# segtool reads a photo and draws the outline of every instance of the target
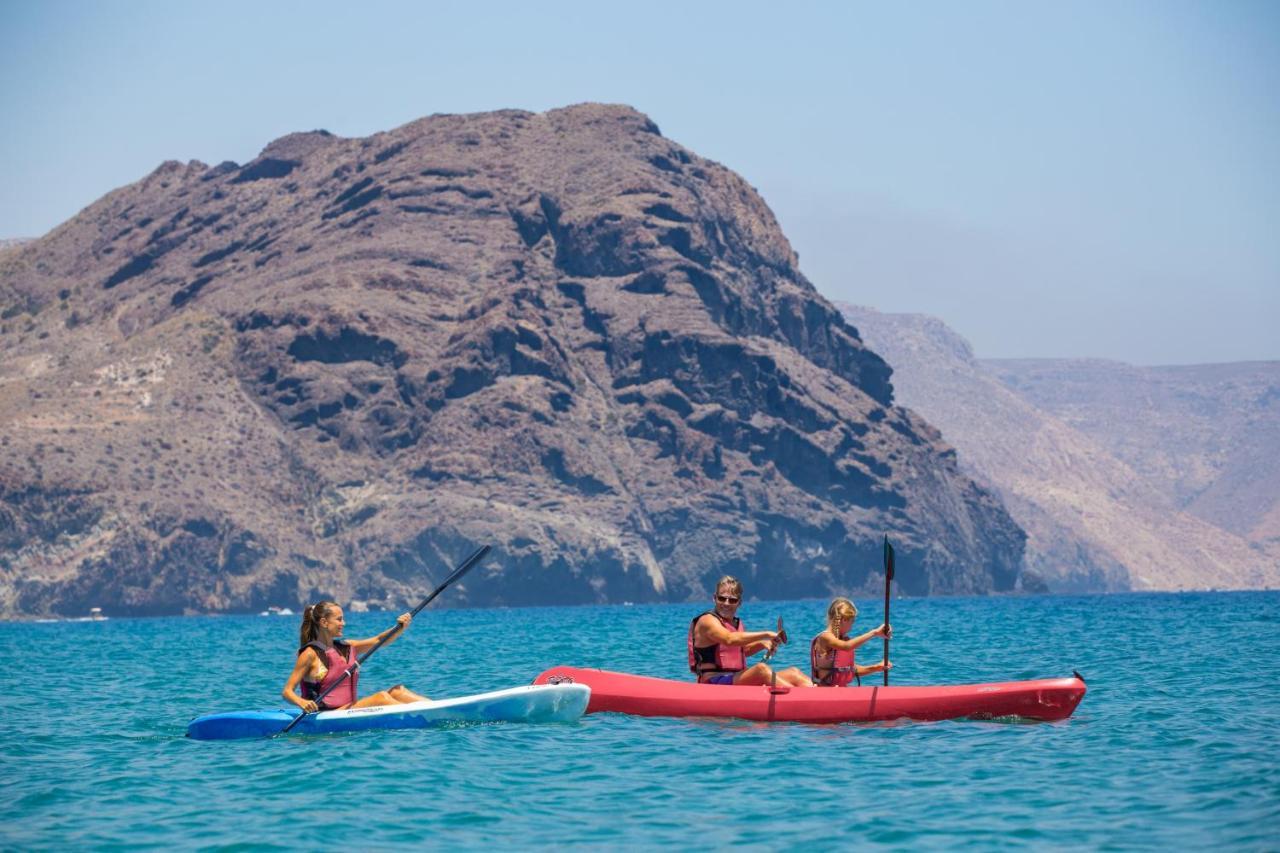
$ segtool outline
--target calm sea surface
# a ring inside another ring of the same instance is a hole
[[[147,847],[390,848],[397,846],[553,848],[562,846],[797,849],[902,848],[1191,848],[1280,849],[1280,593],[895,600],[894,684],[960,683],[1084,674],[1090,691],[1072,719],[1059,723],[963,722],[822,726],[590,716],[575,724],[539,726],[509,724],[230,742],[194,742],[183,737],[187,721],[203,712],[275,707],[297,643],[297,617],[177,618],[53,624],[0,624],[9,712],[0,717],[0,849]],[[404,638],[371,658],[361,681],[365,692],[400,681],[435,698],[528,683],[551,664],[573,664],[684,678],[685,632],[693,605],[424,612]],[[825,601],[748,602],[741,611],[749,626],[767,627],[781,614],[794,637],[781,663],[804,665],[808,637],[820,628]],[[348,635],[365,637],[390,625],[394,614],[349,614]],[[880,603],[863,600],[856,630],[879,624]],[[878,660],[878,640],[859,659]]]

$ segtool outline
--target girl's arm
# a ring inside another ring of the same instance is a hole
[[[884,671],[893,668],[892,662],[886,662],[882,660],[880,663],[874,665],[862,666],[855,665],[859,677],[870,674]]]
[[[318,708],[315,702],[303,699],[296,691],[299,683],[303,678],[314,666],[318,659],[314,649],[307,648],[298,657],[292,670],[281,692],[282,697],[307,712],[315,712]]]
[[[822,637],[829,647],[841,650],[856,649],[870,640],[878,636],[891,636],[891,629],[883,624],[877,628],[860,635],[844,640],[837,637],[829,630],[823,633]]]
[[[387,640],[384,645],[388,645],[396,639],[411,622],[412,617],[408,612],[398,617],[396,625],[379,634],[369,638],[351,641],[350,644],[357,654],[363,653],[374,646],[386,636]]]

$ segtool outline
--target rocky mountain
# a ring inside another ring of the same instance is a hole
[[[1110,446],[1082,426],[1086,416],[1068,421],[1037,404],[1043,398],[1080,396],[1056,375],[1023,373],[1024,365],[978,361],[968,343],[938,319],[921,315],[885,314],[866,307],[840,306],[866,342],[895,366],[895,385],[900,403],[917,411],[941,429],[945,438],[957,446],[964,469],[1001,493],[1013,517],[1028,533],[1024,586],[1068,592],[1274,587],[1280,584],[1280,562],[1277,553],[1186,511],[1162,481],[1117,455]],[[1150,398],[1154,389],[1136,383],[1127,388],[1132,400]],[[1162,444],[1157,428],[1146,433],[1151,445]],[[1165,444],[1166,458],[1176,468],[1173,444]],[[1145,417],[1141,407],[1135,406],[1127,417]],[[1028,383],[1038,388],[1035,395],[1022,394]]]
[[[246,165],[167,162],[139,182],[112,192],[48,235],[0,255],[0,614],[161,613],[253,610],[330,596],[357,609],[412,603],[478,542],[493,543],[494,555],[450,593],[448,604],[482,605],[704,599],[719,573],[734,572],[761,598],[878,588],[881,534],[895,537],[900,587],[909,594],[1010,590],[1022,563],[1024,535],[995,497],[960,472],[954,452],[921,417],[894,405],[889,368],[799,272],[795,255],[760,196],[741,177],[663,137],[651,120],[627,107],[586,105],[539,114],[516,111],[427,118],[363,140],[318,131],[282,137]]]
[[[1270,547],[1280,545],[1280,361],[1157,367],[1139,367],[1106,360],[1035,360],[985,360],[983,365],[991,374],[1026,399],[1102,445],[1189,514],[1251,541]]]

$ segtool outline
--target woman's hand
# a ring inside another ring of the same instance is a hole
[[[396,625],[379,635],[378,638],[388,641],[397,637],[404,632],[412,620],[412,614],[407,612],[397,617]]]
[[[306,713],[313,713],[319,710],[317,703],[310,700],[306,700],[301,704],[302,710]]]
[[[881,672],[889,670],[893,668],[892,662],[882,661],[878,666],[878,671],[882,671]]]

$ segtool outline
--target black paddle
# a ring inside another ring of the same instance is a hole
[[[884,613],[885,625],[887,629],[889,625],[890,595],[890,588],[894,573],[894,551],[885,534],[883,555],[885,571],[885,581],[886,585]],[[887,667],[889,659],[889,652],[890,638],[886,635],[883,640],[884,646],[883,659]],[[885,687],[889,685],[889,673],[887,668],[883,670]]]
[[[443,591],[477,564],[489,551],[492,546],[484,545],[479,548],[456,569],[409,613],[414,617]],[[381,639],[370,649],[357,659],[355,663],[345,670],[340,678],[313,700],[319,709],[321,700],[340,685],[383,645],[400,632],[394,631]],[[279,734],[285,734],[310,713],[304,710],[287,725]]]

